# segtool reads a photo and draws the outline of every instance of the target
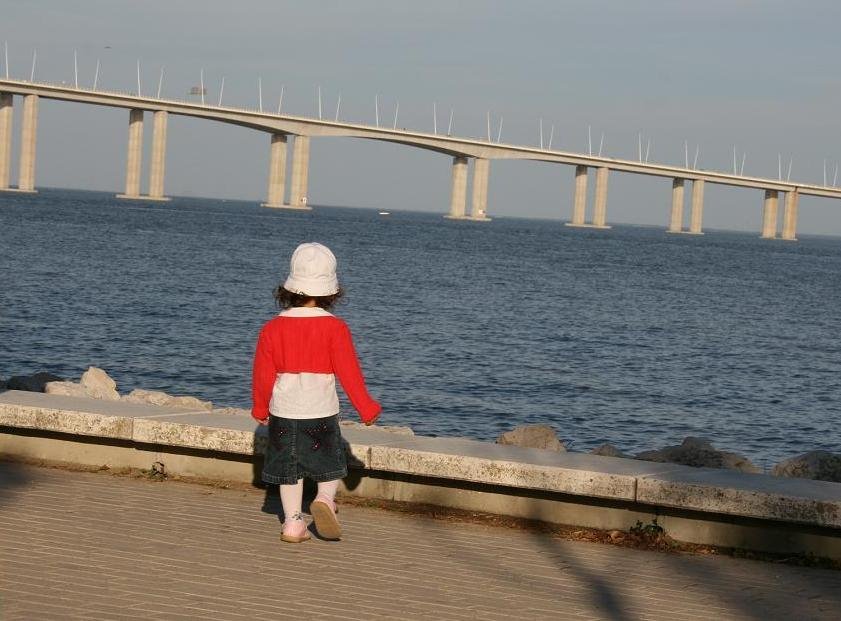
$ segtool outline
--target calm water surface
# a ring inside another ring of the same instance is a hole
[[[384,424],[407,424],[424,435],[459,435],[488,439],[519,423],[549,423],[579,451],[608,441],[630,452],[676,443],[689,434],[711,437],[718,446],[745,453],[762,467],[811,448],[841,451],[841,357],[841,239],[811,237],[795,244],[760,240],[754,234],[710,233],[702,237],[668,236],[659,229],[617,227],[609,231],[573,230],[556,221],[498,219],[491,223],[451,222],[436,214],[398,212],[384,218],[372,210],[321,207],[307,214],[268,210],[253,203],[181,198],[165,204],[125,203],[101,193],[46,190],[35,196],[0,195],[0,376],[47,370],[75,378],[90,364],[106,368],[123,392],[138,387],[199,396],[221,405],[248,406],[251,353],[259,326],[275,313],[271,290],[285,276],[291,251],[300,241],[322,241],[336,252],[348,298],[337,312],[351,324],[372,392],[385,404]]]

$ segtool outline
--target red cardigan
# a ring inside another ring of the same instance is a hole
[[[277,316],[264,325],[259,336],[254,357],[252,381],[252,416],[261,422],[269,416],[269,404],[277,374],[301,372],[335,374],[352,404],[359,414],[363,422],[371,422],[381,413],[381,406],[368,393],[349,329],[344,321],[331,315],[309,317]]]

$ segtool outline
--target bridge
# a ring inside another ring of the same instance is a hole
[[[529,160],[574,166],[575,182],[571,220],[565,224],[575,227],[610,228],[606,223],[608,178],[611,171],[673,179],[668,233],[702,234],[705,183],[751,188],[763,191],[761,238],[795,240],[799,196],[804,195],[841,199],[840,188],[598,156],[452,136],[282,114],[248,109],[141,96],[137,94],[0,78],[0,191],[35,192],[36,145],[39,102],[40,98],[129,109],[125,190],[118,198],[146,200],[169,200],[164,194],[165,160],[168,116],[172,114],[212,120],[266,132],[270,135],[269,176],[265,207],[308,210],[307,197],[310,141],[312,137],[351,137],[390,142],[440,153],[452,158],[452,188],[448,219],[487,221],[487,187],[491,160]],[[14,97],[23,99],[18,187],[10,184]],[[152,112],[153,126],[148,194],[140,194],[144,113]],[[595,194],[591,210],[587,208],[588,176],[592,168],[596,172]],[[686,184],[691,183],[691,200],[688,226],[684,226],[684,195]],[[291,180],[287,198],[287,151],[292,136]],[[471,211],[467,211],[468,175],[472,174]],[[781,192],[784,196],[781,228],[778,215]]]

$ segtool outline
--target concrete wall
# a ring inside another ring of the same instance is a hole
[[[628,530],[639,521],[646,525],[655,519],[671,537],[680,541],[780,553],[805,553],[841,559],[841,534],[838,530],[672,508],[625,500],[601,498],[370,469],[363,467],[360,459],[351,459],[350,475],[343,481],[341,492],[353,496],[485,512],[525,519],[590,528]],[[128,468],[151,469],[153,462],[163,462],[168,475],[257,484],[263,461],[261,455],[245,455],[191,448],[133,442],[125,439],[84,436],[32,429],[0,427],[0,456],[64,462],[89,466],[106,466],[112,469]]]

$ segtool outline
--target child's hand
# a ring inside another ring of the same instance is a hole
[[[378,413],[374,418],[368,421],[365,421],[364,424],[366,426],[372,426],[378,419],[380,415],[380,413]]]
[[[266,427],[269,423],[269,417],[266,418],[262,420],[260,420],[256,421],[261,425]]]

